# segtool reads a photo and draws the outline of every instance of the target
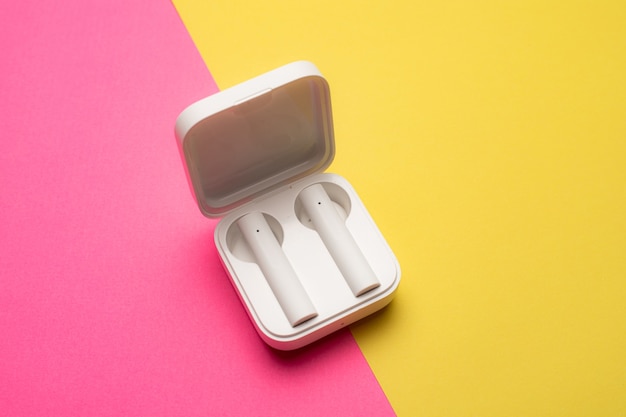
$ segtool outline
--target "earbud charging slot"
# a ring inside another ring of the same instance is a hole
[[[351,211],[351,201],[347,192],[337,184],[331,183],[321,183],[321,184],[331,200],[341,219],[345,222],[349,216]],[[295,212],[298,219],[302,224],[310,229],[315,230],[310,217],[303,207],[301,200],[298,197],[295,202]]]
[[[237,223],[235,220],[229,227],[226,237],[226,243],[229,250],[236,258],[242,261],[256,263],[255,258],[248,244],[244,238],[239,227],[238,228]],[[263,215],[271,230],[279,244],[282,246],[284,238],[284,234],[283,229],[277,219],[265,212]]]

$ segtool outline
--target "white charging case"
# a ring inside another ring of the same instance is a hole
[[[329,88],[318,69],[310,62],[298,61],[284,66],[194,103],[182,112],[176,122],[176,135],[191,188],[202,213],[209,218],[222,217],[215,230],[215,243],[225,270],[260,336],[269,345],[282,351],[299,348],[354,322],[382,308],[390,302],[400,282],[400,268],[396,258],[351,185],[341,176],[323,173],[334,157],[334,139]],[[306,187],[321,182],[347,226],[381,285],[358,297],[353,294],[317,232],[309,226],[297,195]],[[265,213],[271,229],[318,313],[315,317],[296,326],[290,324],[235,222],[252,211]]]

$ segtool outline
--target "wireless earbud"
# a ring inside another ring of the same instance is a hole
[[[314,227],[355,296],[359,296],[381,285],[369,264],[359,248],[354,238],[347,228],[330,198],[322,185],[318,183],[307,187],[301,191],[299,198],[306,213],[310,218]]]
[[[277,239],[263,214],[259,212],[251,212],[237,220],[237,224],[268,284],[290,323],[294,327],[318,315],[316,310],[292,266],[283,251]]]

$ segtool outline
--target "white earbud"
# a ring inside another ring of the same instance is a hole
[[[253,254],[257,263],[288,320],[294,327],[318,315],[308,295],[287,258],[263,214],[259,212],[251,212],[237,220],[237,224],[242,234]]]
[[[317,232],[355,296],[359,296],[379,286],[380,283],[344,222],[322,185],[318,183],[310,186],[302,190],[299,197],[304,209],[310,218]]]

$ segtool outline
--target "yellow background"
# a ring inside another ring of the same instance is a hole
[[[253,2],[174,0],[176,6],[220,88],[225,88],[296,59],[313,60],[330,82],[337,144],[337,156],[329,171],[341,174],[354,185],[402,264],[403,274],[397,297],[388,309],[352,327],[353,333],[398,416],[625,416],[626,408],[626,2],[512,2],[328,1],[302,2],[271,0]]]

